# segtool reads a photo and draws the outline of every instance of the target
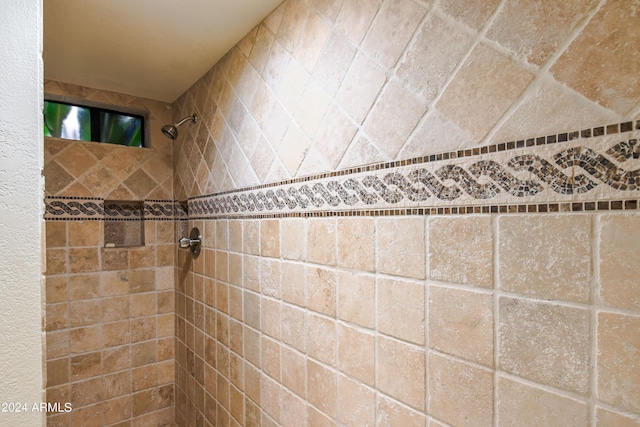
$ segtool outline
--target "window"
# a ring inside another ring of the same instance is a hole
[[[137,147],[144,147],[144,116],[108,110],[108,109],[51,101],[45,101],[44,106],[44,136],[85,141],[94,141],[128,146]]]

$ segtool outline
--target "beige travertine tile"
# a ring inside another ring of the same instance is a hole
[[[123,371],[112,374],[105,375],[100,378],[102,382],[103,396],[105,400],[131,393],[132,389],[131,372],[130,370],[125,370]]]
[[[306,402],[284,388],[281,390],[282,394],[281,399],[282,403],[281,424],[284,427],[295,427],[303,425],[307,425],[307,411]]]
[[[102,322],[111,322],[123,319],[128,319],[130,311],[130,297],[126,295],[107,298],[102,298],[102,319],[101,317]]]
[[[130,264],[131,268],[147,268],[154,267],[155,263],[155,255],[156,255],[154,246],[147,246],[143,247],[137,247],[131,248],[130,253]]]
[[[589,381],[590,347],[589,310],[529,300],[501,297],[499,303],[498,350],[498,367],[503,370],[543,384],[583,394],[587,393]]]
[[[102,417],[103,407],[102,403],[98,403],[91,406],[76,409],[71,412],[71,425],[80,425],[88,427],[99,427],[102,423]]]
[[[337,262],[339,266],[361,270],[374,271],[374,221],[370,218],[340,218],[337,222]]]
[[[474,49],[454,78],[445,90],[435,107],[442,113],[471,135],[477,141],[481,140],[520,95],[533,79],[533,75],[521,68],[511,60],[482,44],[478,44]]]
[[[499,0],[483,0],[470,3],[463,0],[448,0],[450,1],[438,3],[438,7],[446,14],[458,21],[468,26],[478,32],[483,28],[489,18],[494,12],[500,2]]]
[[[638,65],[634,58],[624,54],[629,46],[637,46],[640,41],[640,31],[631,16],[635,16],[635,3],[619,0],[605,3],[578,36],[552,67],[550,71],[559,82],[566,84],[588,98],[612,110],[620,115],[628,114],[636,105],[640,91],[634,83],[637,76]]]
[[[71,369],[71,381],[75,381],[92,377],[100,374],[101,368],[101,352],[94,352],[92,353],[78,355],[71,357],[70,365]]]
[[[600,298],[607,304],[615,307],[636,310],[640,310],[640,289],[636,272],[635,264],[637,264],[636,255],[640,249],[640,245],[638,241],[638,230],[640,230],[640,217],[635,215],[631,216],[608,215],[601,218],[599,244],[599,262]]]
[[[156,314],[157,301],[155,293],[145,293],[143,294],[139,294],[131,295],[130,300],[130,316],[133,318],[146,316],[150,316]]]
[[[344,37],[334,30],[331,33],[312,75],[313,80],[317,81],[324,90],[332,97],[336,94],[342,81],[345,76],[354,56],[356,52],[356,48]]]
[[[46,241],[46,249],[52,248],[67,247],[67,223],[72,223],[65,221],[48,221],[45,223]]]
[[[281,297],[281,265],[280,261],[266,258],[261,258],[260,266],[261,288],[263,295],[279,298]]]
[[[363,49],[367,52],[377,61],[386,68],[392,68],[397,61],[408,42],[425,13],[425,9],[408,0],[391,0],[383,3],[363,43]]]
[[[97,164],[97,162],[95,157],[89,153],[89,152],[85,147],[86,143],[75,142],[73,143],[69,143],[67,148],[61,152],[59,156],[56,157],[56,161],[68,171],[73,176],[77,178],[81,176]]]
[[[76,273],[93,272],[98,271],[99,259],[97,248],[69,248],[69,273]]]
[[[131,403],[132,401],[131,396],[124,396],[104,402],[103,407],[103,419],[105,423],[115,423],[112,425],[116,426],[116,422],[125,420],[131,417]],[[125,421],[122,426],[127,425]]]
[[[282,365],[286,368],[282,370],[282,384],[304,399],[307,395],[306,386],[307,384],[306,359],[304,355],[298,352],[283,346],[282,351]]]
[[[596,427],[605,427],[609,426],[626,427],[636,427],[640,426],[640,421],[636,419],[635,420],[629,417],[622,414],[617,413],[601,407],[596,407]]]
[[[68,298],[68,293],[67,276],[53,276],[46,278],[46,300],[47,304],[61,302],[66,302]]]
[[[373,390],[354,381],[343,375],[338,375],[338,418],[340,422],[349,427],[364,427],[366,426],[373,427],[375,422],[375,394]]]
[[[612,123],[619,120],[619,116],[607,109],[585,98],[579,94],[553,81],[548,81],[546,79],[537,83],[534,91],[530,91],[527,101],[518,107],[500,127],[490,139],[498,143],[530,138],[539,135],[549,135],[568,131],[566,124],[570,124],[571,129],[582,129],[591,127],[596,123]]]
[[[69,221],[68,228],[69,246],[98,246],[100,241],[101,224],[97,221]]]
[[[46,274],[47,276],[59,274],[63,274],[67,273],[67,249],[48,249],[46,252]]]
[[[567,2],[528,2],[524,3],[512,0],[505,2],[492,25],[487,32],[487,37],[513,52],[519,57],[539,66],[543,66],[565,41],[573,30],[583,21],[591,10],[597,6],[597,2],[590,0]],[[514,26],[512,22],[521,22],[519,26]]]
[[[242,252],[243,246],[243,221],[237,220],[229,221],[229,250],[235,252]]]
[[[99,324],[94,326],[84,327],[70,330],[70,350],[72,354],[83,353],[98,350],[103,346],[102,337],[102,328]]]
[[[129,253],[127,249],[119,248],[100,248],[101,260],[101,271],[124,270],[129,269]]]
[[[461,218],[428,218],[428,233],[429,279],[472,285],[487,288],[491,288],[493,284],[493,242],[491,220],[490,216],[469,216]]]
[[[113,373],[125,369],[131,368],[131,356],[130,345],[103,350],[101,355],[103,364],[102,369],[102,373]]]
[[[597,397],[603,401],[625,410],[640,413],[640,366],[637,355],[640,350],[640,318],[631,316],[603,312],[598,314],[598,325],[597,377]]]
[[[135,270],[131,270],[129,276],[129,285],[131,293],[135,293],[150,292],[155,290],[155,271],[152,269],[137,269]]]
[[[44,176],[46,176],[46,195],[58,195],[69,185],[74,182],[74,177],[71,175],[55,161],[50,161],[44,165]]]
[[[269,52],[274,40],[273,34],[267,29],[266,25],[260,25],[257,29],[254,45],[249,56],[249,61],[255,68],[258,72],[262,71],[267,61]]]
[[[423,427],[425,424],[425,417],[423,413],[415,411],[393,400],[381,395],[379,395],[377,399],[377,422],[376,426],[383,427],[403,426],[404,427]]]
[[[309,425],[320,427],[336,427],[337,425],[334,421],[321,412],[317,410],[312,406],[308,406],[308,415]]]
[[[433,101],[437,95],[443,88],[456,66],[460,62],[471,46],[473,39],[465,33],[453,28],[435,15],[431,15],[420,28],[417,38],[410,44],[406,54],[401,61],[397,71],[397,76],[403,84],[422,99],[425,104]]]
[[[153,340],[134,344],[131,345],[131,358],[132,366],[135,367],[157,362],[157,341]]]
[[[296,176],[299,168],[304,158],[306,151],[310,144],[310,141],[301,128],[297,124],[292,123],[284,137],[282,144],[278,150],[278,156],[291,176]]]
[[[63,358],[59,359],[53,360],[48,360],[46,364],[47,374],[47,381],[46,386],[50,387],[69,383],[70,379],[70,375],[69,358]]]
[[[380,219],[376,220],[377,272],[420,279],[425,278],[425,227],[423,218],[394,218],[392,219]]]
[[[267,337],[263,336],[261,341],[262,353],[262,371],[268,375],[275,379],[280,380],[280,361],[282,349],[281,345],[277,342]]]
[[[314,263],[331,266],[336,264],[336,223],[334,219],[312,219],[307,222],[306,252],[308,261]]]
[[[299,263],[287,262],[282,262],[282,278],[281,280],[282,296],[283,301],[303,307],[306,306],[306,296],[304,276],[304,265]]]
[[[557,216],[518,217],[503,217],[499,219],[499,245],[498,249],[500,285],[502,289],[532,295],[541,298],[580,302],[588,302],[591,298],[592,265],[591,260],[591,219],[587,216]]]
[[[378,336],[376,348],[377,354],[377,378],[376,385],[379,390],[419,410],[425,410],[425,396],[426,362],[424,349],[380,336]]]
[[[424,344],[425,340],[425,284],[393,279],[378,278],[376,296],[377,324],[378,331],[402,340],[410,341],[419,344]]]
[[[337,406],[337,377],[336,373],[308,359],[307,364],[307,382],[309,391],[308,398],[308,402],[316,407],[330,417],[335,419]]]
[[[285,48],[290,51],[293,51],[298,42],[300,35],[304,29],[305,22],[309,12],[303,3],[298,0],[286,2],[285,7],[279,27],[277,37]]]
[[[429,286],[428,322],[429,328],[429,346],[434,349],[491,367],[493,366],[493,326],[494,320],[492,295],[473,292],[457,289],[450,289],[437,286]]]
[[[305,269],[305,275],[307,302],[307,307],[311,310],[335,318],[336,314],[336,272],[330,269],[318,268],[307,266]]]
[[[336,366],[336,344],[337,342],[336,321],[328,318],[311,313],[308,317],[308,339],[307,352],[308,356],[313,358],[330,366]]]
[[[556,427],[588,425],[588,407],[586,401],[581,401],[513,380],[503,376],[499,375],[497,385],[497,418],[501,426],[513,426],[532,427],[543,426]]]
[[[281,323],[280,325],[282,337],[282,341],[290,345],[301,352],[306,352],[307,348],[307,313],[303,310],[297,307],[286,304],[282,304],[282,310]]]
[[[364,130],[385,152],[390,158],[395,158],[410,134],[426,111],[426,107],[413,94],[393,80],[386,87],[363,125]]]
[[[375,336],[371,333],[367,333],[360,330],[340,324],[338,326],[338,366],[339,370],[372,386],[374,385],[375,379]]]
[[[105,272],[104,269],[100,273],[100,292],[102,297],[128,294],[130,289],[129,272],[127,271],[111,271]]]
[[[312,139],[315,137],[325,116],[330,104],[331,98],[326,92],[322,86],[314,80],[311,80],[302,94],[300,101],[296,107],[294,116],[301,129]]]
[[[354,44],[360,44],[368,30],[371,23],[378,10],[381,0],[352,0],[350,1],[344,1],[336,20],[336,28],[348,37]]]
[[[315,147],[331,169],[335,169],[339,163],[355,134],[357,130],[355,123],[350,120],[343,112],[334,105],[329,108],[315,140]]]
[[[280,339],[281,335],[280,327],[281,319],[281,306],[279,301],[268,298],[261,298],[261,332],[270,336],[276,339]]]
[[[47,332],[46,337],[46,355],[47,359],[51,359],[68,356],[70,351],[69,332],[66,328],[65,330]]]
[[[305,256],[305,221],[300,219],[288,219],[280,221],[281,235],[280,234],[281,256],[286,259],[295,260],[302,260]]]
[[[68,276],[69,281],[67,291],[68,289],[68,296],[69,300],[92,299],[100,296],[100,286],[99,282],[100,278],[100,273],[96,274],[85,274]],[[48,283],[50,280],[56,278],[47,279]],[[48,299],[47,301],[56,302]]]
[[[364,133],[359,132],[354,139],[344,156],[339,165],[339,169],[345,169],[351,167],[356,167],[360,165],[381,162],[381,161],[390,160],[390,158],[368,139]]]
[[[220,251],[216,251],[215,258],[215,278],[222,281],[228,281],[229,274],[228,257],[228,252]]]
[[[316,64],[322,52],[324,46],[331,32],[331,28],[322,17],[314,13],[308,14],[306,22],[303,23],[302,33],[293,53],[294,57],[311,73],[314,69]]]
[[[280,418],[280,392],[281,386],[275,381],[267,376],[262,376],[261,407],[265,415],[268,415],[273,418],[277,422]],[[266,420],[263,414],[263,422]]]
[[[384,70],[364,55],[359,53],[356,56],[350,68],[336,97],[336,102],[348,112],[353,118],[357,124],[362,123],[372,106],[378,94],[382,88],[386,80],[386,76]]]
[[[429,413],[453,425],[460,426],[491,426],[493,418],[493,374],[491,370],[477,367],[466,363],[444,357],[434,353],[429,354],[429,373],[428,377],[429,391]]]
[[[69,304],[69,326],[74,327],[100,324],[101,314],[101,302],[98,298],[94,300],[89,300],[71,301]]]
[[[375,320],[375,283],[374,276],[356,274],[340,271],[337,276],[337,310],[338,318],[345,321],[355,323],[368,328],[373,328]]]
[[[261,255],[264,257],[280,257],[280,222],[276,220],[261,221],[260,232],[260,241]]]

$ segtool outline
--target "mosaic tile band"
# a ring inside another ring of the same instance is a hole
[[[640,209],[640,121],[619,124],[427,156],[388,163],[383,163],[204,196],[192,197],[187,203],[167,200],[146,200],[142,206],[142,218],[146,220],[345,216],[425,215],[484,213],[534,213]],[[105,205],[105,200],[92,198],[46,197],[45,220],[131,220],[140,218],[139,207],[122,202],[117,205]]]
[[[124,221],[131,220],[170,220],[187,218],[187,211],[185,205],[169,200],[148,200],[141,204],[123,202],[113,203],[106,202],[102,199],[88,198],[75,198],[47,197],[45,201],[46,205],[44,219],[49,220],[120,220]]]
[[[189,199],[189,219],[208,219],[225,218],[348,215],[352,212],[361,212],[357,215],[378,215],[460,213],[584,211],[610,209],[637,209],[637,201],[640,196],[640,150],[638,126],[627,123],[597,128],[592,132],[574,132],[475,149],[471,152],[455,152],[387,164],[373,165],[347,173],[333,173],[224,193]]]

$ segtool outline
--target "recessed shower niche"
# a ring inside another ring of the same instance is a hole
[[[105,216],[104,227],[104,237],[105,247],[125,247],[144,246],[145,242],[144,235],[144,209],[142,201],[109,201],[105,200],[104,205]]]

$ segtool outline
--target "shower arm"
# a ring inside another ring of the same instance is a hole
[[[184,118],[174,125],[174,126],[178,127],[182,125],[184,123],[189,120],[192,120],[195,124],[197,121],[198,116],[194,114],[193,116],[188,116]]]

